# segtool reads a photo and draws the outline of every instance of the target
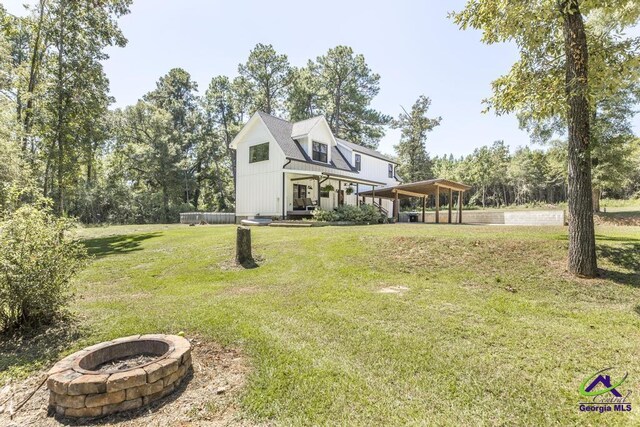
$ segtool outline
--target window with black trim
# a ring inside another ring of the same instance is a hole
[[[312,160],[327,163],[328,161],[328,145],[314,141],[313,140],[312,147]]]
[[[361,171],[361,155],[359,154],[355,154],[355,167],[357,171]]]
[[[393,164],[389,163],[388,166],[388,176],[389,178],[393,178],[394,176],[394,168]]]
[[[249,163],[253,163],[263,161],[269,160],[269,142],[260,144],[249,147]]]

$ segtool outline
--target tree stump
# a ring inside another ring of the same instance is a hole
[[[240,226],[237,228],[236,251],[236,263],[243,265],[255,263],[252,256],[251,243],[251,232],[250,228],[244,226]]]

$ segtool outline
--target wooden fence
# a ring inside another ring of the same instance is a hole
[[[186,213],[180,213],[180,224],[198,224],[202,223],[213,224],[235,224],[235,213],[206,212],[190,212]]]

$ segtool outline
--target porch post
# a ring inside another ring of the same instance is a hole
[[[439,186],[436,186],[435,203],[435,223],[439,223],[439,217],[440,199],[440,195]]]
[[[317,209],[320,209],[321,203],[321,192],[320,185],[321,187],[320,180],[320,176],[318,176],[317,179]]]
[[[337,191],[338,197],[338,206],[342,206],[341,199],[341,194],[340,196],[341,189],[341,185],[342,181],[340,180],[338,180],[338,193]]]
[[[462,224],[462,213],[463,195],[463,191],[458,191],[458,223]]]
[[[356,198],[356,206],[360,207],[360,198],[358,197],[359,195],[359,185],[360,184],[356,183],[356,193],[358,196]]]
[[[425,217],[426,213],[425,214],[426,208],[426,195],[422,197],[422,222],[425,223],[426,221]]]
[[[394,203],[393,208],[394,212],[393,214],[396,222],[399,222],[399,200],[397,190],[395,193]]]
[[[451,224],[452,222],[452,215],[453,195],[453,191],[450,187],[449,189],[449,194],[448,199],[449,197],[448,204],[448,223]]]
[[[287,173],[283,172],[282,177],[282,220],[286,219],[286,188],[285,184],[286,180],[286,174]]]

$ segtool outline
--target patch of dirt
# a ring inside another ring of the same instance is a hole
[[[193,371],[189,373],[177,391],[163,399],[140,409],[92,420],[76,420],[59,418],[47,415],[49,393],[45,386],[40,387],[30,400],[11,419],[10,414],[44,379],[46,370],[23,381],[9,383],[0,389],[0,425],[9,427],[30,426],[45,427],[67,425],[112,425],[132,427],[153,426],[251,426],[256,424],[242,418],[239,409],[239,400],[250,368],[247,358],[238,350],[231,348],[224,348],[216,344],[204,341],[197,338],[192,338]]]
[[[377,291],[378,293],[387,294],[401,294],[409,290],[409,288],[404,286],[392,286],[388,287],[382,288]]]
[[[249,262],[245,264],[239,264],[233,259],[227,260],[222,262],[218,264],[218,268],[223,271],[240,271],[248,269],[257,268],[265,263],[265,258],[260,255],[254,255],[253,260],[255,262]]]

